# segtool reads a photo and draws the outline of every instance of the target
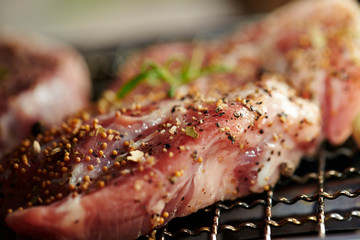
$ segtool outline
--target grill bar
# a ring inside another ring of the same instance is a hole
[[[326,161],[324,154],[321,153],[319,159],[318,181],[319,190],[318,195],[318,234],[320,238],[325,238],[326,233],[325,226],[325,203],[323,195],[324,195],[324,185],[325,159]]]
[[[271,224],[272,210],[272,203],[273,193],[272,189],[268,190],[267,193],[266,205],[265,214],[265,224],[264,233],[264,239],[269,240],[271,240],[271,227],[270,222]]]
[[[219,206],[218,208],[218,204],[216,204],[216,207],[214,213],[215,211],[214,222],[212,227],[212,231],[210,236],[210,240],[216,240],[217,238],[219,222],[220,214],[221,212]]]

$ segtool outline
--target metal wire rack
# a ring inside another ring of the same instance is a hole
[[[356,230],[360,229],[360,152],[348,146],[329,150],[324,146],[316,157],[309,159],[304,159],[293,177],[287,178],[283,177],[278,185],[262,194],[256,195],[230,202],[219,202],[213,205],[187,217],[172,220],[167,226],[157,232],[156,239],[166,240],[171,239],[207,239],[211,240],[234,239],[300,239],[328,238],[337,234],[335,239],[360,239],[360,233]]]

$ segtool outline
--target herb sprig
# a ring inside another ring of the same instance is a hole
[[[213,73],[227,72],[229,71],[225,67],[216,65],[204,66],[205,53],[202,49],[196,48],[193,52],[190,60],[183,56],[170,59],[163,64],[159,64],[151,60],[145,61],[141,68],[140,73],[131,79],[122,86],[117,93],[117,97],[120,99],[123,98],[138,86],[142,82],[146,80],[150,82],[157,81],[159,80],[168,83],[170,87],[168,91],[168,97],[174,97],[177,88],[183,85],[187,84],[196,79],[202,76],[209,75]],[[178,69],[171,71],[170,66],[175,63],[178,63],[180,65],[180,69]]]

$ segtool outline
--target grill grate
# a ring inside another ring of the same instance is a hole
[[[219,202],[213,205],[187,217],[172,220],[167,226],[157,232],[156,238],[161,240],[176,239],[208,239],[212,240],[231,239],[264,239],[268,240],[280,237],[290,238],[296,236],[315,237],[324,238],[330,234],[339,233],[344,234],[345,231],[360,237],[356,230],[360,228],[360,153],[352,148],[353,142],[348,146],[330,150],[324,145],[317,157],[303,160],[295,175],[289,178],[282,178],[277,186],[261,194],[230,202]]]

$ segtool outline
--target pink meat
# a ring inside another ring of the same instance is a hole
[[[320,0],[315,2],[308,0],[303,1],[295,1],[274,12],[260,21],[249,25],[225,40],[201,45],[207,54],[206,65],[219,64],[232,69],[232,74],[227,74],[221,81],[232,81],[236,86],[256,78],[256,74],[264,70],[284,74],[289,84],[296,88],[300,96],[310,99],[321,107],[324,121],[323,126],[323,136],[333,144],[341,144],[352,134],[352,123],[355,117],[360,110],[360,100],[357,96],[360,89],[359,43],[360,21],[359,5],[354,0]],[[191,44],[176,43],[152,47],[148,50],[129,59],[129,63],[120,72],[122,83],[136,74],[143,60],[150,59],[162,63],[178,54],[181,50],[185,56],[191,56]],[[145,88],[140,88],[134,92],[135,96],[140,90]],[[220,83],[217,79],[209,83]],[[209,80],[204,86],[208,86]]]
[[[341,144],[349,137],[352,131],[352,123],[356,115],[360,110],[360,100],[357,96],[360,90],[359,42],[360,22],[360,13],[358,4],[352,0],[320,0],[316,1],[307,0],[303,1],[295,1],[274,12],[258,23],[254,24],[244,31],[240,32],[229,38],[225,47],[220,48],[219,57],[224,64],[238,68],[242,68],[243,64],[240,60],[250,53],[254,62],[258,61],[260,66],[270,71],[285,74],[290,84],[297,89],[300,95],[316,102],[321,108],[324,121],[324,137],[334,144]]]
[[[319,110],[317,106],[295,96],[295,92],[274,75],[265,77],[261,82],[236,89],[219,99],[205,97],[200,94],[182,99],[166,100],[151,104],[109,113],[97,116],[97,120],[80,118],[70,119],[58,132],[54,129],[35,139],[25,141],[19,149],[8,156],[10,164],[3,167],[1,192],[3,197],[1,208],[2,214],[12,209],[6,218],[6,224],[19,234],[44,239],[133,239],[163,225],[173,218],[187,215],[220,200],[233,199],[252,193],[262,192],[266,188],[275,184],[282,170],[294,170],[302,155],[314,153],[320,134],[321,126]],[[41,147],[40,151],[33,150],[35,140]]]
[[[265,20],[264,25],[269,41],[265,40],[264,45],[269,49],[268,56],[273,56],[271,62],[267,60],[267,64],[271,69],[288,74],[289,82],[299,90],[303,96],[311,97],[323,108],[324,130],[325,136],[334,144],[341,144],[349,137],[352,131],[352,123],[356,115],[360,110],[360,99],[358,95],[360,91],[360,72],[359,57],[360,9],[356,1],[348,0],[337,0],[323,1],[304,1],[280,10]]]
[[[17,150],[6,156],[8,162],[0,166],[1,192],[1,216],[9,227],[20,234],[37,238],[74,239],[132,239],[164,225],[172,218],[187,215],[219,200],[233,199],[257,192],[275,184],[281,172],[291,172],[296,167],[301,156],[305,154],[312,154],[324,134],[334,144],[344,141],[351,131],[351,121],[359,105],[355,97],[358,88],[357,39],[358,8],[352,1],[328,0],[294,2],[226,41],[224,45],[219,44],[210,50],[206,64],[218,61],[234,69],[236,74],[214,75],[201,78],[189,85],[179,88],[177,97],[169,101],[164,94],[168,86],[154,87],[152,92],[141,86],[121,103],[101,101],[98,110],[102,114],[89,118],[88,114],[68,120],[59,130],[53,129],[33,139],[25,140]],[[165,51],[150,51],[150,58],[164,61],[180,52],[185,52],[188,58],[188,44],[179,48],[171,46]],[[264,74],[262,82],[245,84],[245,79],[254,81],[260,68],[285,74],[285,79],[295,87],[296,92],[279,80],[280,76]],[[129,76],[125,67],[123,82],[135,74],[144,58],[140,58],[130,67]]]
[[[54,124],[58,124],[67,116],[74,113],[88,105],[90,94],[90,78],[85,64],[80,55],[69,47],[60,44],[46,39],[35,38],[25,35],[21,35],[6,31],[2,31],[0,41],[0,156],[5,152],[19,144],[21,140],[30,134],[31,128],[35,123],[40,122],[49,126]]]

